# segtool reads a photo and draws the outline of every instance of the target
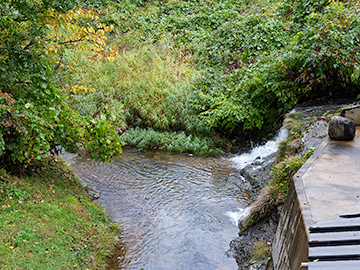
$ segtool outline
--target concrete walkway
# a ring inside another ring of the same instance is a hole
[[[301,264],[308,263],[309,269],[352,269],[343,265],[344,261],[340,261],[341,268],[333,261],[325,260],[323,255],[330,255],[329,249],[336,249],[333,259],[345,254],[347,250],[347,245],[323,247],[319,243],[319,248],[313,245],[309,247],[311,225],[319,226],[319,222],[325,223],[329,222],[344,223],[344,220],[351,223],[351,219],[341,219],[340,216],[349,215],[360,215],[360,126],[358,126],[354,140],[350,141],[336,141],[326,138],[312,155],[295,175],[289,189],[287,199],[283,207],[273,245],[274,270],[299,270]],[[360,263],[358,259],[350,265],[355,265],[355,269],[360,269]],[[323,258],[309,261],[309,256],[321,257]],[[356,256],[360,256],[358,244],[356,248]],[[357,233],[350,234],[352,241]],[[318,237],[317,235],[311,232],[311,236]],[[329,268],[327,263],[335,267]],[[316,238],[315,243],[321,242]],[[352,253],[355,246],[351,246]],[[316,253],[322,251],[321,256]],[[330,234],[329,239],[334,235]],[[339,236],[341,240],[345,240]]]
[[[338,218],[342,215],[347,215],[360,214],[360,128],[358,125],[354,140],[346,142],[327,139],[323,142],[308,161],[297,174],[294,180],[298,196],[301,209],[304,216],[306,227],[308,228],[315,222]]]

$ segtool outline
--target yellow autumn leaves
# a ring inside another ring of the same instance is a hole
[[[102,58],[109,61],[115,60],[116,56],[119,52],[116,47],[105,48],[107,38],[106,38],[105,34],[113,30],[114,26],[112,25],[108,26],[100,22],[99,15],[99,11],[92,9],[86,9],[81,7],[77,7],[68,11],[65,13],[59,13],[52,9],[49,10],[45,17],[43,15],[43,23],[45,23],[47,30],[46,38],[38,41],[44,46],[44,52],[50,56],[59,54],[65,46],[68,47],[75,46],[87,50],[92,50],[94,58]]]

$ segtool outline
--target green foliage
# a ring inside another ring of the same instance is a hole
[[[189,84],[198,77],[199,72],[195,70],[188,55],[184,55],[181,51],[173,48],[174,44],[167,37],[154,44],[143,44],[131,49],[127,48],[122,49],[116,60],[109,62],[105,62],[100,59],[94,61],[87,59],[89,55],[80,50],[66,52],[64,60],[72,65],[72,69],[61,69],[59,85],[66,88],[73,84],[85,86],[96,90],[90,92],[78,93],[72,97],[69,103],[77,108],[82,115],[88,115],[96,118],[117,119],[121,131],[127,131],[123,139],[128,144],[142,149],[149,148],[154,148],[172,152],[188,152],[203,155],[212,155],[222,153],[216,146],[221,144],[220,139],[215,143],[217,136],[213,136],[208,127],[200,122],[196,110],[192,105],[193,96],[192,89]],[[114,44],[118,43],[113,39]]]
[[[271,246],[267,245],[264,242],[258,241],[254,244],[252,253],[252,259],[256,261],[261,261],[267,259],[271,254]]]
[[[26,191],[22,191],[20,190],[15,186],[5,182],[1,184],[0,185],[0,193],[1,201],[15,200],[17,202],[25,200],[29,198],[31,196]]]
[[[286,0],[280,2],[277,10],[279,14],[280,15],[286,18],[288,18],[292,21],[296,23],[302,24],[310,14],[315,13],[321,13],[323,12],[325,7],[332,1],[328,0],[322,0],[314,2],[315,1],[301,0]]]
[[[81,36],[80,39],[89,41],[88,37],[97,42],[101,43],[101,37],[95,40],[101,33],[96,30],[82,37],[80,32],[86,29],[78,25],[71,19],[77,17],[79,24],[88,21],[92,24],[96,20],[93,11],[79,9],[68,11],[77,3],[70,1],[3,1],[0,5],[0,63],[0,118],[0,165],[16,170],[16,166],[26,166],[34,160],[42,158],[50,153],[54,153],[61,149],[71,152],[75,152],[82,147],[91,149],[92,157],[107,161],[113,154],[121,152],[121,142],[116,129],[116,122],[112,122],[102,119],[96,120],[89,117],[83,117],[67,103],[69,97],[67,93],[56,88],[53,82],[53,75],[58,65],[56,55],[61,56],[61,44],[76,43],[73,39]],[[71,33],[64,29],[71,22]],[[80,21],[79,17],[83,17],[84,21]]]
[[[108,15],[112,22],[118,25],[122,32],[118,34],[133,45],[142,42],[155,42],[161,39],[164,32],[169,33],[177,46],[183,51],[191,52],[199,68],[205,69],[205,73],[194,87],[195,98],[193,104],[199,112],[203,123],[220,130],[259,129],[271,124],[281,115],[287,112],[301,99],[332,95],[354,93],[359,92],[359,54],[356,49],[359,39],[359,24],[358,5],[356,1],[343,2],[323,0],[317,2],[306,0],[284,0],[270,3],[266,2],[210,1],[183,1],[163,3],[155,1],[142,7],[133,3],[125,1],[112,7],[113,14],[121,14],[117,17]]]
[[[283,193],[285,194],[284,199],[285,201],[288,190],[289,185],[292,180],[292,178],[295,174],[305,162],[307,159],[307,157],[292,156],[287,158],[282,162],[276,164],[271,173],[272,177],[270,184],[271,185],[274,198],[279,196],[279,194]]]
[[[132,126],[149,127],[161,131],[176,131],[183,130],[190,133],[208,132],[207,128],[199,123],[196,112],[190,103],[192,95],[189,83],[195,79],[198,73],[192,66],[188,57],[180,52],[172,48],[173,44],[166,38],[155,45],[144,45],[135,49],[123,49],[115,61],[107,62],[100,60],[93,61],[87,58],[88,54],[81,51],[68,52],[65,59],[72,64],[72,69],[63,70],[64,74],[60,77],[62,86],[66,88],[73,83],[97,89],[88,93],[79,93],[71,99],[70,104],[76,106],[83,115],[94,115],[96,119],[105,116],[110,119],[119,119],[119,126],[123,131]]]
[[[40,157],[50,150],[54,151],[60,147],[68,151],[76,151],[81,147],[92,148],[92,156],[107,161],[110,156],[120,150],[121,143],[117,135],[130,127],[151,128],[157,131],[183,131],[187,134],[211,134],[210,130],[225,131],[229,134],[243,130],[263,129],[270,126],[301,100],[322,96],[345,94],[358,94],[360,73],[358,48],[360,23],[357,0],[344,2],[321,0],[316,2],[308,0],[250,1],[190,1],[186,0],[158,1],[154,0],[144,1],[131,0],[119,1],[90,0],[85,2],[92,6],[101,8],[101,12],[83,9],[72,9],[79,1],[35,1],[2,1],[1,10],[0,78],[2,122],[0,126],[0,155],[7,158],[1,163],[24,163]],[[82,47],[74,53],[63,51],[63,46],[72,47],[76,40],[88,41],[95,46],[93,56]],[[107,48],[118,56],[108,55],[104,47],[103,26],[97,27],[100,22],[115,25],[115,29],[108,37],[112,46]],[[61,92],[53,86],[53,73],[59,72],[59,85],[64,88]],[[91,27],[98,34],[97,38],[81,34],[91,32]],[[75,91],[83,88],[96,90],[90,93]],[[69,68],[67,76],[60,67]],[[96,59],[91,64],[86,57]]]
[[[192,153],[205,156],[212,155],[218,155],[222,153],[222,151],[216,147],[213,141],[209,138],[192,135],[187,136],[184,132],[161,132],[155,131],[152,129],[143,130],[145,129],[134,128],[136,129],[129,129],[124,135],[124,141],[131,146],[136,146],[141,149],[158,149],[170,152],[174,152],[183,153],[183,152]]]
[[[356,11],[350,7],[345,7],[343,3],[333,2],[322,8],[323,12],[309,14],[303,23],[289,23],[288,18],[277,17],[268,13],[262,24],[266,24],[266,20],[272,20],[277,19],[279,27],[276,31],[283,36],[281,43],[275,42],[280,45],[277,50],[273,49],[260,51],[254,62],[242,62],[245,68],[241,67],[226,77],[231,82],[225,84],[226,91],[210,91],[207,95],[209,101],[205,104],[210,108],[203,113],[204,119],[210,121],[216,115],[227,113],[215,119],[214,125],[226,125],[230,115],[244,124],[243,128],[259,128],[268,121],[273,122],[276,116],[288,110],[297,103],[299,99],[306,96],[310,98],[321,95],[337,94],[352,91],[358,91],[359,84],[357,66],[359,55],[353,53],[356,47],[358,40],[359,19]],[[240,114],[244,117],[238,117],[240,110],[244,111]],[[227,98],[223,97],[224,93],[228,93]],[[232,105],[236,110],[229,109]],[[237,123],[231,120],[230,124]],[[251,36],[257,35],[251,32]],[[244,60],[249,61],[249,57]]]

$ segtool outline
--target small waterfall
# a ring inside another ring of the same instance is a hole
[[[238,208],[239,211],[234,212],[230,211],[229,211],[226,213],[230,218],[231,221],[238,226],[239,222],[240,221],[244,219],[247,216],[249,212],[249,208]]]
[[[239,186],[243,185],[243,187],[261,188],[265,184],[263,179],[267,179],[272,164],[280,142],[287,139],[288,133],[285,128],[281,128],[278,134],[271,140],[267,142],[263,145],[258,146],[252,149],[251,152],[241,154],[230,159],[230,161],[234,163],[234,167],[238,170],[238,173],[232,174],[231,182]],[[239,208],[238,211],[230,211],[226,213],[230,218],[231,221],[237,225],[242,220],[248,215],[249,211],[249,207],[244,208]]]
[[[255,161],[259,161],[258,163],[260,164],[270,156],[276,153],[279,143],[287,138],[288,134],[287,130],[285,128],[281,128],[278,134],[271,140],[267,142],[263,145],[261,145],[252,149],[251,152],[247,153],[243,153],[237,156],[230,159],[231,161],[235,163],[236,168],[240,170],[241,169],[248,165],[253,163]]]

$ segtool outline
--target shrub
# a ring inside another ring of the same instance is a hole
[[[75,8],[76,1],[35,1],[2,1],[0,5],[0,59],[1,63],[0,72],[0,165],[15,170],[19,167],[25,167],[34,160],[42,158],[50,153],[54,154],[61,149],[71,152],[76,152],[80,147],[91,148],[92,157],[107,161],[112,155],[121,151],[121,143],[112,122],[101,119],[96,120],[87,116],[83,117],[73,108],[68,106],[67,100],[71,97],[65,92],[54,87],[53,78],[54,71],[59,65],[58,61],[61,56],[62,48],[66,45],[91,46],[97,54],[103,44],[105,32],[110,31],[111,27],[101,24],[95,10],[88,8]]]
[[[360,22],[355,4],[347,3],[321,1],[314,5],[311,1],[300,1],[302,7],[297,7],[292,1],[288,1],[289,6],[293,5],[294,9],[289,10],[290,14],[286,16],[281,4],[277,11],[265,13],[261,22],[255,21],[254,30],[249,33],[249,37],[257,38],[259,29],[267,30],[263,27],[274,21],[275,28],[270,28],[274,36],[283,36],[278,40],[266,40],[263,44],[263,51],[249,50],[255,53],[253,60],[247,50],[248,44],[243,48],[239,47],[238,68],[231,73],[209,83],[205,84],[199,95],[199,107],[206,109],[200,115],[209,125],[218,128],[223,126],[233,129],[239,124],[244,129],[260,128],[275,121],[278,115],[290,110],[300,99],[349,93],[355,93],[359,91],[359,62],[357,50],[359,25]],[[304,6],[314,7],[312,13],[298,11],[304,10]],[[222,80],[219,87],[218,80]],[[294,21],[290,18],[294,15]],[[259,36],[264,37],[260,32]],[[287,4],[284,0],[282,4]]]

